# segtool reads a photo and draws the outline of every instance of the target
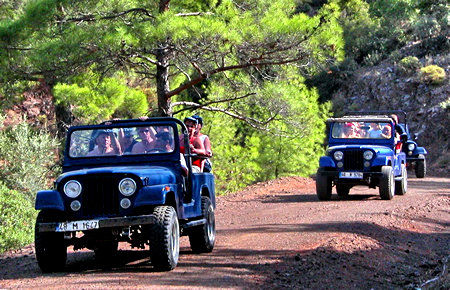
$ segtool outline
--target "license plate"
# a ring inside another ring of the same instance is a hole
[[[339,177],[342,178],[359,179],[362,179],[363,177],[363,173],[361,172],[340,172],[340,173]]]
[[[65,222],[59,223],[56,229],[56,232],[78,231],[82,231],[94,229],[98,229],[99,227],[99,220],[83,220],[85,221],[81,221]]]

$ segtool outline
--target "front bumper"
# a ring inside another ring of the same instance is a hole
[[[123,227],[152,224],[156,223],[157,219],[154,215],[143,215],[139,216],[122,217],[112,218],[98,219],[98,229],[110,228]],[[57,232],[59,227],[61,223],[59,222],[52,222],[50,223],[37,223],[36,226],[37,231],[42,232]],[[79,230],[66,230],[63,232],[73,232]],[[75,220],[70,222],[76,222]]]
[[[319,171],[318,174],[325,176],[335,177],[337,180],[339,177],[339,175],[340,171]],[[363,179],[366,179],[370,177],[381,177],[383,173],[379,172],[363,172]],[[351,179],[343,178],[342,179],[349,180],[353,180],[355,179]]]

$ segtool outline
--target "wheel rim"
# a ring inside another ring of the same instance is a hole
[[[170,248],[172,253],[172,257],[175,262],[178,260],[179,252],[179,230],[178,221],[175,219],[174,223],[172,223],[171,234],[170,244]]]
[[[214,241],[215,237],[215,219],[212,208],[210,207],[208,211],[207,223],[206,228],[207,226],[207,233],[209,241]]]

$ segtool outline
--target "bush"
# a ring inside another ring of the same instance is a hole
[[[36,214],[31,201],[18,192],[10,189],[0,182],[0,253],[1,253],[10,249],[16,249],[33,242],[33,233]]]
[[[36,190],[44,189],[49,186],[50,169],[54,167],[58,159],[56,154],[58,143],[57,139],[52,137],[47,133],[43,131],[37,131],[24,121],[20,124],[5,128],[0,131],[0,181],[10,188],[18,191],[26,195],[30,200],[34,200]],[[0,128],[3,128],[3,119],[0,115]]]
[[[442,84],[445,79],[446,75],[445,70],[442,68],[436,65],[430,65],[420,69],[420,78],[422,82],[429,83],[436,85]]]
[[[409,56],[400,60],[400,61],[398,64],[398,70],[402,73],[408,75],[410,75],[416,72],[421,66],[421,64],[418,58],[413,56]]]

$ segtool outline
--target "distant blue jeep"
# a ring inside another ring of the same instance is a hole
[[[333,118],[328,120],[329,128],[328,147],[326,156],[322,156],[319,161],[319,166],[316,179],[316,192],[319,200],[330,200],[332,193],[332,188],[335,184],[338,196],[347,197],[352,186],[359,185],[366,185],[372,188],[379,188],[380,197],[385,200],[393,199],[394,194],[401,195],[405,194],[407,190],[407,181],[406,158],[405,153],[396,147],[398,142],[395,137],[393,120],[386,116],[348,116],[340,118]]]
[[[53,190],[38,191],[35,208],[40,211],[37,218],[35,230],[35,240],[36,256],[39,266],[44,273],[63,270],[66,261],[67,247],[72,245],[75,250],[85,248],[94,250],[96,258],[103,262],[110,260],[118,250],[118,242],[129,242],[132,247],[141,248],[150,247],[151,262],[156,270],[171,270],[178,264],[180,235],[188,235],[193,252],[209,252],[213,250],[215,239],[215,195],[214,176],[210,173],[192,173],[191,160],[194,155],[190,154],[186,126],[180,121],[173,118],[151,118],[145,121],[137,120],[119,120],[96,125],[71,127],[68,131],[63,166],[63,173],[55,182]],[[186,153],[181,155],[182,147],[186,148]]]
[[[417,140],[417,135],[415,134],[411,135],[407,124],[406,122],[399,124],[407,135],[407,140],[403,147],[403,151],[405,152],[406,156],[407,164],[415,169],[415,174],[417,178],[424,178],[426,174],[426,158],[427,152],[425,148],[419,146],[415,140]]]

